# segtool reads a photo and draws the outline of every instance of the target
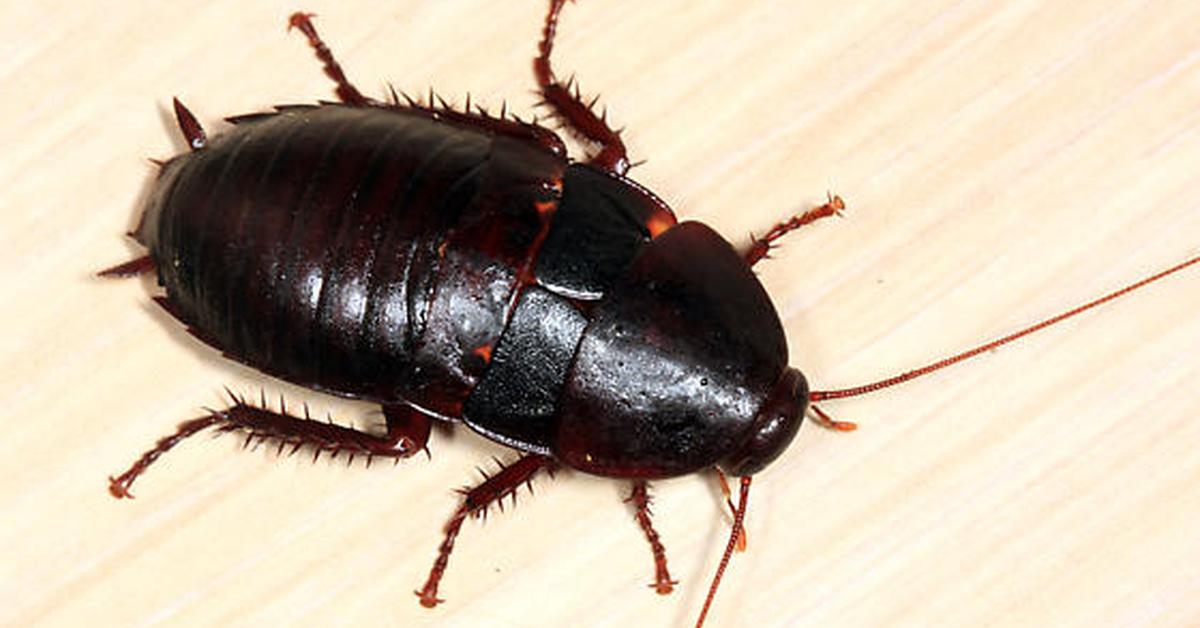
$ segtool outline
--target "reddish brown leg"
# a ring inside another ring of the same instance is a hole
[[[553,471],[555,465],[552,459],[539,455],[527,454],[500,469],[477,486],[459,491],[464,495],[463,501],[444,527],[445,538],[439,547],[438,553],[427,580],[421,590],[414,592],[419,596],[422,607],[432,608],[444,600],[437,598],[438,585],[445,572],[454,543],[463,522],[469,516],[481,517],[490,505],[510,496],[515,500],[515,494],[520,485],[530,483],[534,475],[541,470]]]
[[[651,500],[648,491],[648,483],[642,480],[632,482],[632,492],[626,501],[633,503],[636,509],[635,518],[642,529],[651,547],[655,563],[655,583],[651,585],[658,593],[663,595],[671,593],[677,581],[672,580],[668,571],[665,549],[657,532],[653,527],[649,505]]]
[[[351,461],[357,455],[365,455],[369,464],[375,456],[399,460],[425,448],[430,429],[430,419],[408,408],[384,407],[388,430],[386,436],[378,436],[350,428],[310,419],[306,409],[304,418],[289,415],[281,406],[281,413],[268,410],[264,399],[260,407],[249,404],[243,399],[234,397],[234,406],[181,424],[175,433],[161,439],[121,475],[109,478],[109,491],[116,498],[133,498],[129,488],[137,478],[162,455],[187,438],[212,426],[219,432],[240,432],[245,434],[245,446],[257,441],[277,441],[279,452],[290,445],[292,454],[306,445],[314,449],[314,461],[323,451],[335,457],[344,451]]]
[[[732,500],[732,493],[726,476],[719,468],[713,467],[715,472],[722,492],[732,516],[736,517],[737,509]],[[747,551],[748,543],[747,536],[743,528],[737,540],[736,551],[741,552]]]
[[[767,257],[776,240],[778,240],[788,233],[822,218],[838,215],[845,207],[843,200],[838,196],[831,195],[825,204],[794,216],[773,226],[762,238],[752,237],[752,244],[743,256],[750,266]]]
[[[430,91],[427,103],[420,103],[406,95],[402,95],[408,106],[401,105],[401,95],[392,90],[390,104],[421,113],[435,120],[445,120],[476,127],[495,134],[531,139],[557,155],[566,157],[566,149],[557,135],[548,129],[515,119],[509,119],[506,108],[502,108],[499,117],[491,117],[481,107],[473,113],[469,96],[463,111],[457,111]],[[319,36],[311,19],[315,14],[297,12],[290,17],[288,29],[297,28],[306,36],[317,57],[323,64],[325,72],[337,85],[335,92],[341,101],[352,106],[384,106],[388,104],[366,97],[349,81],[328,47]]]
[[[291,15],[288,25],[288,29],[297,28],[306,36],[317,57],[323,64],[325,74],[336,83],[335,93],[342,102],[352,106],[364,106],[372,104],[371,100],[364,96],[354,85],[349,82],[340,65],[336,60],[327,45],[323,42],[312,23],[311,19],[316,14],[297,12]]]
[[[593,109],[596,100],[586,103],[581,98],[576,84],[572,92],[572,80],[563,85],[555,75],[551,67],[550,60],[560,12],[567,0],[551,0],[543,30],[543,37],[539,44],[539,55],[534,59],[533,68],[544,101],[565,124],[568,129],[580,137],[599,146],[599,152],[590,158],[589,163],[609,172],[624,176],[630,166],[625,147],[619,133],[608,126],[604,112],[597,116]]]
[[[809,408],[816,424],[824,428],[838,431],[847,432],[856,430],[858,426],[853,422],[835,420],[830,416],[815,405],[810,405]]]

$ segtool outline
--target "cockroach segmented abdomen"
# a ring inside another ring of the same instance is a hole
[[[288,455],[293,455],[305,447],[312,448],[314,463],[322,452],[334,457],[343,452],[348,453],[348,465],[357,454],[367,456],[368,465],[373,458],[389,458],[397,461],[411,456],[423,448],[428,434],[427,424],[423,436],[414,436],[413,428],[395,429],[390,421],[388,435],[380,436],[332,423],[332,418],[324,422],[310,418],[306,405],[304,418],[288,414],[281,396],[279,412],[269,409],[264,395],[257,406],[227,389],[232,405],[222,410],[209,410],[207,415],[182,423],[175,433],[160,440],[121,475],[110,478],[110,492],[116,497],[133,497],[129,490],[134,481],[162,455],[186,439],[210,427],[218,433],[244,433],[243,447],[268,441],[277,442],[276,454],[280,455],[289,448]]]

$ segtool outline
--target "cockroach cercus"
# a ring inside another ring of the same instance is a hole
[[[622,139],[571,83],[561,81],[549,63],[562,0],[551,0],[533,67],[542,102],[571,134],[596,150],[583,161],[572,160],[558,134],[508,115],[398,96],[382,101],[366,96],[349,81],[305,13],[294,13],[288,25],[305,35],[335,86],[338,100],[228,118],[233,128],[210,139],[192,114],[176,99],[174,112],[191,151],[163,162],[134,234],[146,255],[101,272],[104,277],[155,272],[165,294],[154,299],[197,337],[232,358],[274,376],[330,393],[379,403],[386,419],[386,434],[376,434],[289,414],[234,397],[229,406],[183,423],[109,483],[111,495],[131,498],[130,486],[147,467],[182,440],[208,428],[278,443],[279,448],[400,460],[425,449],[432,421],[458,422],[520,454],[468,491],[450,518],[428,578],[416,593],[426,608],[439,604],[438,587],[462,524],[540,474],[561,467],[628,481],[637,521],[652,547],[656,592],[668,594],[675,584],[648,508],[648,481],[711,470],[741,478],[729,540],[696,623],[701,626],[743,530],[752,476],[785,451],[806,415],[821,427],[849,431],[856,425],[834,420],[815,404],[883,389],[955,364],[1070,318],[1200,262],[1198,256],[1031,326],[931,364],[863,386],[812,391],[801,372],[789,366],[783,325],[752,269],[785,234],[843,209],[840,197],[778,223],[741,252],[701,222],[680,222],[662,200],[626,176],[630,165]]]

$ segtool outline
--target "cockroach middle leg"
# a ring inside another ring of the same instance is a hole
[[[745,261],[752,266],[759,261],[768,257],[770,250],[775,246],[774,242],[791,232],[805,225],[810,224],[820,219],[838,215],[846,208],[841,196],[829,195],[826,203],[793,216],[776,224],[762,237],[752,237],[751,245],[744,254]]]
[[[258,407],[230,393],[235,404],[227,408],[180,424],[176,432],[161,439],[119,476],[109,478],[109,491],[116,498],[133,498],[129,488],[139,476],[162,455],[187,438],[211,427],[218,432],[238,432],[245,435],[245,444],[264,441],[277,442],[279,454],[287,447],[291,454],[306,446],[314,450],[314,460],[323,452],[335,457],[345,452],[350,460],[359,455],[366,456],[368,464],[376,457],[398,459],[408,457],[425,448],[430,430],[430,419],[412,409],[386,406],[384,412],[387,422],[387,435],[381,436],[310,418],[306,408],[304,417],[291,416],[282,405],[279,413],[268,409],[264,398]]]
[[[587,103],[582,100],[576,82],[572,93],[572,81],[562,84],[552,70],[550,60],[560,12],[567,0],[551,0],[543,28],[543,37],[538,46],[539,53],[532,64],[543,100],[565,124],[570,131],[584,139],[599,146],[601,150],[589,159],[588,163],[619,175],[624,175],[630,167],[625,146],[618,132],[608,126],[605,113],[598,115],[594,112],[595,99]]]
[[[469,516],[483,516],[490,505],[495,504],[499,505],[504,498],[511,496],[524,484],[528,484],[540,470],[551,472],[557,467],[551,458],[533,454],[528,454],[502,467],[475,487],[460,489],[464,499],[444,527],[445,536],[426,582],[421,590],[414,592],[419,596],[421,605],[431,609],[443,600],[437,597],[437,589],[446,569],[457,536],[464,520]]]
[[[289,31],[293,28],[297,28],[304,34],[318,59],[322,62],[325,74],[336,83],[335,93],[342,102],[352,106],[365,106],[373,104],[371,100],[364,96],[347,78],[332,52],[319,36],[311,20],[314,14],[310,13],[296,12],[290,16],[288,26]]]
[[[626,502],[632,502],[635,508],[635,517],[650,544],[655,564],[655,582],[651,585],[658,593],[663,595],[671,593],[678,582],[671,579],[667,566],[667,561],[664,547],[657,532],[654,528],[651,518],[650,499],[647,482],[643,480],[637,480],[632,483],[632,491]]]

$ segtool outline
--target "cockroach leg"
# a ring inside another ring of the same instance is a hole
[[[856,430],[858,426],[857,423],[846,421],[835,420],[821,409],[815,405],[808,406],[814,421],[818,426],[836,431],[847,432]]]
[[[203,149],[207,143],[207,137],[205,132],[194,115],[181,102],[178,98],[173,98],[173,107],[177,122],[191,150],[196,151]]]
[[[365,455],[368,461],[377,457],[398,459],[408,457],[425,448],[430,429],[430,419],[413,410],[385,407],[384,411],[388,424],[387,436],[378,436],[354,429],[310,418],[306,408],[304,417],[292,416],[282,409],[278,412],[267,409],[265,402],[258,407],[230,393],[234,403],[230,408],[181,423],[176,432],[161,439],[119,476],[109,478],[109,491],[116,498],[131,498],[130,487],[137,478],[162,455],[187,438],[212,426],[219,432],[239,432],[245,435],[245,445],[258,441],[273,441],[278,443],[278,453],[289,447],[291,454],[306,446],[314,449],[314,459],[324,452],[335,456],[345,451],[351,459],[357,455]]]
[[[651,518],[650,504],[651,500],[648,490],[648,483],[643,480],[635,480],[632,484],[632,491],[626,501],[633,503],[635,509],[635,518],[642,529],[651,547],[655,564],[655,582],[651,585],[657,593],[664,595],[672,592],[674,587],[678,582],[671,579],[667,566],[667,561],[664,547],[657,532],[654,528]]]
[[[732,500],[732,492],[726,475],[718,468],[714,467],[721,491],[728,507],[731,517],[736,517],[737,509]],[[747,535],[743,529],[737,540],[736,551],[741,552],[746,551],[748,544]]]
[[[373,104],[371,100],[364,96],[346,77],[340,65],[334,57],[332,52],[319,36],[311,20],[316,15],[311,13],[296,12],[290,16],[287,29],[297,28],[306,36],[318,59],[322,62],[325,74],[335,82],[337,86],[335,92],[337,96],[343,103],[353,106],[367,106]]]
[[[775,242],[787,234],[805,225],[810,224],[820,219],[838,215],[846,208],[841,196],[829,195],[826,203],[798,214],[773,226],[765,235],[760,238],[752,236],[751,246],[744,254],[745,261],[752,266],[759,261],[767,257]]]
[[[424,451],[428,455],[428,442],[432,422],[428,416],[410,407],[389,405],[383,407],[387,428],[387,438],[392,444],[407,452]]]
[[[329,48],[319,36],[312,21],[314,14],[298,12],[290,16],[288,29],[297,28],[306,36],[318,59],[323,63],[325,72],[337,85],[335,92],[341,101],[352,106],[388,106],[418,112],[432,119],[473,126],[494,134],[532,140],[559,156],[566,157],[566,146],[553,132],[534,123],[522,121],[508,115],[506,107],[496,116],[489,115],[481,106],[472,111],[469,94],[462,111],[456,110],[431,91],[427,103],[420,103],[406,95],[401,96],[392,88],[390,101],[381,102],[364,96],[347,78]]]
[[[123,278],[136,276],[151,271],[155,269],[155,264],[153,260],[149,255],[146,255],[100,271],[96,275],[106,278]]]
[[[598,145],[601,149],[587,162],[606,171],[623,176],[630,168],[625,145],[621,139],[619,131],[615,131],[608,126],[605,112],[597,115],[594,110],[596,98],[586,103],[581,98],[577,83],[570,79],[564,86],[552,71],[550,60],[560,12],[567,0],[550,0],[543,30],[543,37],[539,44],[539,55],[534,59],[533,67],[543,100],[565,124],[567,129],[583,139]]]
[[[190,420],[180,424],[176,432],[158,440],[153,448],[147,451],[122,474],[115,477],[109,475],[109,493],[116,498],[133,498],[134,496],[129,490],[134,480],[162,455],[187,438],[219,422],[215,414]]]
[[[524,484],[528,484],[540,470],[552,472],[556,465],[551,458],[533,454],[527,454],[513,462],[502,466],[499,470],[485,478],[483,482],[473,488],[459,489],[464,499],[444,527],[445,536],[426,582],[421,590],[414,592],[419,596],[421,605],[430,609],[444,600],[437,597],[438,585],[445,572],[454,543],[463,522],[469,516],[483,516],[489,506],[494,503],[498,505],[505,498],[511,496]]]

